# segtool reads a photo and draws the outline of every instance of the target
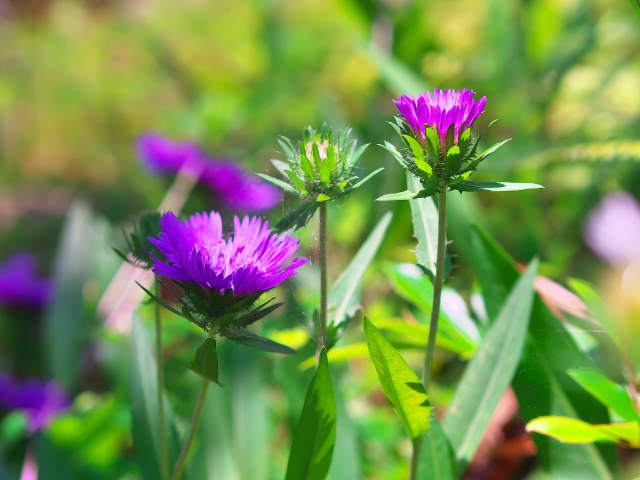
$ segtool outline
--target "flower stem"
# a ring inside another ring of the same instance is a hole
[[[189,430],[178,459],[174,468],[171,480],[180,480],[185,466],[186,459],[195,436],[206,397],[209,385],[209,380],[203,378],[201,387],[193,414]]]
[[[418,467],[419,459],[419,455],[421,444],[421,438],[420,440],[413,442],[413,446],[411,459],[409,480],[416,480],[417,478]]]
[[[161,327],[160,304],[155,301],[155,323],[156,345],[157,390],[158,417],[159,427],[160,466],[163,480],[169,480],[169,473],[168,454],[165,423],[164,404],[163,391],[164,393],[164,371],[162,347],[162,332]],[[160,285],[157,279],[155,281],[155,290],[156,296],[161,297]]]
[[[321,293],[319,319],[319,327],[316,357],[318,362],[321,349],[326,340],[327,316],[327,300],[328,296],[327,291],[327,202],[321,202],[319,209],[319,253],[320,275],[320,287]]]
[[[446,241],[446,188],[438,193],[438,237],[436,267],[432,308],[428,341],[426,351],[424,366],[422,374],[422,381],[426,391],[428,392],[431,379],[433,362],[440,310],[441,292],[443,287],[445,263]]]

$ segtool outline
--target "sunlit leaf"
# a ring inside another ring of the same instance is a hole
[[[621,424],[609,424],[593,425],[578,419],[572,418],[553,416],[539,417],[529,422],[526,426],[527,431],[534,432],[553,437],[561,442],[578,444],[598,442],[613,443],[623,443],[638,447],[640,446],[640,427],[637,422],[632,422]]]

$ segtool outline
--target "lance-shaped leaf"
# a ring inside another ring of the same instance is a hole
[[[627,421],[634,421],[640,423],[640,415],[634,406],[633,402],[626,388],[613,382],[599,372],[591,369],[581,369],[577,370],[569,370],[567,373],[583,388],[604,405],[610,408]]]
[[[375,170],[359,181],[352,186],[348,188],[348,192],[355,190],[359,188],[380,172],[384,170],[384,166]]]
[[[286,480],[323,480],[329,469],[335,443],[337,418],[335,398],[325,349],[322,347],[317,369],[308,388],[300,419],[293,435],[292,445],[287,468]]]
[[[465,371],[444,418],[443,427],[455,451],[458,462],[463,466],[467,465],[472,459],[493,414],[503,394],[511,382],[521,357],[528,328],[534,294],[533,282],[537,269],[538,263],[535,259],[517,282],[508,297],[498,317],[490,328]]]
[[[512,384],[520,405],[520,413],[525,421],[549,414],[558,416],[580,418],[592,424],[599,424],[609,422],[606,409],[566,374],[567,369],[584,368],[590,366],[590,359],[578,349],[561,321],[557,319],[536,294],[531,319],[531,325],[526,349]],[[579,478],[587,480],[610,480],[614,477],[611,472],[617,468],[618,456],[613,446],[601,445],[597,448],[592,444],[578,445],[559,443],[551,444],[547,437],[533,436],[539,451],[545,451],[544,457],[540,457],[541,463],[554,478]],[[497,310],[507,297],[509,290],[518,279],[518,271],[514,261],[500,245],[485,231],[475,225],[472,237],[473,250],[471,254],[486,303],[490,318],[495,318],[491,312]]]
[[[450,444],[439,422],[432,412],[429,429],[423,438],[423,442],[420,450],[417,480],[455,480],[455,465],[453,452]]]
[[[414,235],[418,242],[415,252],[418,263],[426,270],[432,279],[435,277],[437,255],[438,231],[438,210],[432,198],[414,198],[409,201],[412,215],[413,229]],[[409,191],[419,191],[421,187],[420,183],[415,176],[407,171],[407,186]],[[448,264],[450,271],[450,260]]]
[[[328,294],[329,317],[328,326],[333,335],[335,341],[360,307],[361,284],[364,274],[378,251],[393,216],[392,212],[387,212],[380,220],[347,267],[340,275]]]
[[[207,338],[196,351],[195,357],[191,364],[190,369],[205,379],[212,381],[220,385],[219,378],[218,358],[217,353],[217,347],[215,339],[211,338]]]
[[[310,221],[318,207],[318,203],[313,199],[304,202],[286,215],[276,224],[273,230],[274,232],[281,233],[291,229],[297,230],[305,226]]]
[[[384,337],[380,331],[365,316],[364,323],[364,330],[370,355],[373,362],[384,393],[401,420],[409,437],[414,445],[419,444],[429,428],[431,408],[428,402],[428,397],[423,385],[417,375],[411,369],[403,358]]]
[[[564,443],[581,444],[599,442],[628,444],[637,448],[640,444],[640,427],[637,422],[632,422],[620,424],[605,424],[593,425],[578,419],[565,417],[551,416],[543,416],[530,421],[526,426],[527,432],[535,432],[552,437]]]
[[[272,177],[268,175],[259,173],[258,175],[264,180],[273,184],[279,187],[288,192],[298,194],[298,191],[290,184],[279,179]]]
[[[514,191],[545,188],[542,186],[537,184],[527,183],[494,182],[493,182],[465,181],[454,185],[450,188],[464,192],[495,191]]]
[[[166,431],[165,436],[167,440],[168,460],[169,465],[173,465],[177,459],[179,449],[173,416],[169,405],[163,395],[165,425],[159,425],[156,365],[152,355],[146,333],[138,315],[134,313],[132,321],[130,375],[129,380],[130,402],[132,418],[132,431],[133,443],[142,474],[144,479],[157,479],[162,478],[161,464],[161,451],[159,441],[161,427]]]

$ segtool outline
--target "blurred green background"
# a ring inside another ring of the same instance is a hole
[[[108,247],[118,243],[119,227],[141,210],[157,208],[171,180],[148,174],[134,153],[134,141],[144,131],[156,131],[176,141],[191,140],[200,143],[213,158],[234,158],[248,170],[274,172],[268,160],[278,156],[277,135],[298,138],[306,125],[332,124],[336,128],[351,126],[360,142],[373,144],[362,158],[364,172],[383,166],[387,170],[342,205],[331,209],[332,279],[340,271],[384,211],[393,208],[395,215],[379,259],[413,262],[410,215],[407,203],[375,204],[374,197],[404,189],[404,174],[389,154],[376,145],[388,140],[398,143],[387,122],[396,111],[391,99],[433,88],[469,88],[488,98],[485,114],[475,123],[486,147],[507,138],[513,138],[483,165],[478,178],[541,183],[545,190],[454,196],[450,229],[453,253],[464,252],[466,219],[484,225],[519,262],[540,255],[544,274],[560,281],[575,275],[597,283],[601,265],[582,243],[581,226],[589,210],[609,191],[623,188],[640,198],[640,156],[640,7],[628,0],[387,0],[235,0],[135,1],[121,0],[0,0],[0,262],[19,249],[36,253],[42,272],[64,277],[64,261],[53,262],[68,209],[78,199],[84,199],[93,213],[67,221],[67,255],[83,261],[81,305],[72,302],[72,319],[82,326],[73,345],[86,345],[94,334],[96,304],[119,263]],[[114,434],[75,463],[93,466],[79,478],[110,478],[132,471],[124,459],[103,468],[86,459],[104,450],[117,458],[119,441],[126,436],[127,422],[114,423],[111,408],[121,411],[127,396],[117,388],[117,341],[107,342],[78,376],[72,391],[115,391],[100,399],[85,395],[79,408],[113,425]],[[380,398],[376,407],[361,414],[360,437],[377,437],[362,455],[371,478],[396,478],[404,473],[397,460],[407,453],[399,426]],[[18,349],[29,340],[34,325],[24,327],[17,344],[6,341],[4,366],[30,375],[45,376],[48,369],[34,360],[22,365]],[[389,295],[389,287],[379,269],[369,277],[364,300],[377,312],[398,314],[398,301],[374,302]],[[184,212],[220,206],[208,191],[196,190]],[[451,283],[469,293],[472,278],[461,253]],[[182,348],[167,373],[177,387],[182,366],[191,352]],[[297,371],[296,361],[280,363],[273,376],[281,385]],[[375,379],[370,374],[345,394],[373,389]],[[300,233],[310,256],[315,226]],[[299,284],[317,294],[314,277],[301,275]],[[299,312],[287,311],[283,326],[300,324]],[[287,460],[281,448],[269,468],[276,471]],[[64,310],[48,314],[48,326],[70,314]],[[283,393],[270,388],[269,398],[277,407]],[[287,434],[272,426],[280,444],[286,446]],[[191,400],[176,410],[187,418]],[[270,216],[278,219],[286,207],[277,206]],[[292,385],[281,387],[301,403]],[[311,299],[288,292],[302,304]]]

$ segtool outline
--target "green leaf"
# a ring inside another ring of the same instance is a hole
[[[495,144],[487,149],[478,156],[465,168],[465,171],[470,171],[476,168],[479,163],[480,163],[499,148],[511,139],[507,139],[503,141]]]
[[[538,264],[537,260],[533,260],[523,275],[519,279],[509,295],[498,317],[490,328],[466,369],[453,397],[443,422],[443,427],[456,453],[456,460],[465,467],[472,459],[493,414],[498,404],[514,375],[522,353],[527,332],[534,294],[533,283]]]
[[[418,276],[407,270],[408,264],[391,264],[384,269],[394,291],[400,296],[422,310],[425,314],[430,314],[432,308],[433,286],[430,280],[425,276]],[[480,337],[476,325],[470,320],[466,322],[462,320],[452,318],[442,310],[439,317],[437,342],[447,349],[465,356],[470,356],[475,350]],[[420,324],[420,327],[428,329],[428,325]]]
[[[371,358],[373,362],[384,393],[401,420],[409,437],[415,445],[420,443],[423,437],[429,428],[429,421],[431,410],[428,401],[428,397],[423,385],[418,377],[411,369],[402,357],[384,337],[376,327],[365,316],[364,323],[365,335]]]
[[[302,150],[300,153],[300,163],[303,171],[306,177],[309,182],[315,182],[315,175],[314,170],[312,164],[309,159]]]
[[[320,352],[318,367],[308,388],[299,422],[293,434],[292,445],[287,468],[286,480],[323,480],[327,474],[330,466],[336,438],[336,426],[337,420],[336,405],[326,352],[324,348]]]
[[[514,191],[545,188],[539,184],[525,183],[493,182],[492,182],[465,181],[454,185],[451,188],[463,192],[495,191]]]
[[[88,273],[92,244],[87,237],[92,233],[93,220],[88,204],[78,202],[73,204],[67,216],[56,253],[53,279],[56,287],[55,294],[44,315],[44,329],[47,364],[55,381],[66,390],[70,391],[74,390],[79,370],[81,347],[88,332],[83,315],[83,291]]]
[[[328,324],[336,339],[360,307],[361,284],[366,271],[376,254],[383,240],[394,214],[388,211],[379,221],[346,268],[339,276],[329,292],[328,296],[329,316]]]
[[[164,428],[168,451],[168,465],[174,465],[177,459],[179,446],[172,412],[166,398],[163,394],[165,425],[159,426],[156,365],[152,355],[147,336],[141,321],[135,312],[132,321],[130,373],[129,382],[130,402],[132,418],[132,431],[133,443],[142,474],[144,479],[158,479],[162,478],[160,462],[160,429]]]
[[[273,230],[280,233],[291,229],[296,230],[305,226],[310,221],[318,207],[318,203],[313,199],[302,202],[301,204],[278,221]]]
[[[574,382],[566,373],[567,369],[588,367],[591,363],[588,357],[578,349],[565,327],[536,295],[533,307],[530,331],[526,349],[512,384],[520,405],[520,413],[525,421],[544,415],[554,415],[581,418],[592,424],[608,422],[607,410]],[[604,445],[597,449],[592,445],[554,444],[552,449],[547,437],[534,436],[539,451],[546,451],[544,457],[540,457],[542,464],[554,478],[577,478],[593,480],[613,479],[610,469],[614,470],[619,461],[615,450]],[[476,226],[472,231],[473,247],[471,257],[476,265],[479,281],[487,302],[487,311],[492,302],[499,306],[518,277],[515,263],[487,232]],[[478,259],[489,268],[478,268]],[[545,388],[531,387],[545,384]]]
[[[434,128],[427,127],[426,125],[425,130],[426,143],[429,154],[435,161],[439,158],[440,146],[440,142],[437,130]]]
[[[407,189],[406,191],[389,194],[386,194],[376,199],[376,201],[393,201],[406,200],[410,200],[414,198],[420,194],[420,192],[413,192]]]
[[[211,338],[207,338],[196,351],[195,357],[191,364],[190,369],[202,377],[220,385],[219,378],[218,363],[217,348],[215,339]]]
[[[446,171],[450,174],[456,173],[460,167],[462,156],[459,145],[453,145],[447,152],[445,160]]]
[[[323,202],[327,201],[331,199],[328,195],[321,193],[316,197],[316,202],[320,203]]]
[[[295,351],[289,347],[252,333],[247,330],[238,329],[231,331],[225,331],[221,333],[221,335],[238,344],[259,350],[275,353],[288,354],[295,354]]]
[[[456,480],[454,464],[454,458],[451,446],[438,420],[432,412],[430,422],[430,427],[423,439],[421,449],[419,455],[419,462],[417,480]]]
[[[429,198],[416,198],[409,201],[412,217],[414,235],[418,242],[414,252],[415,252],[418,263],[426,270],[432,280],[435,276],[437,255],[438,233],[438,210],[433,199]],[[407,186],[409,191],[418,191],[421,187],[420,183],[411,173],[407,172]]]
[[[298,191],[291,185],[281,180],[262,173],[256,174],[264,180],[273,184],[279,187],[288,192],[298,194]]]
[[[569,370],[567,373],[583,388],[604,405],[610,408],[627,421],[634,421],[640,423],[640,415],[634,406],[633,402],[626,388],[621,385],[615,383],[599,372],[589,369],[581,369],[579,370]]]
[[[352,343],[345,345],[337,346],[328,351],[327,355],[329,363],[340,363],[355,358],[364,358],[368,356],[368,351],[366,343],[362,342],[357,343]],[[316,362],[316,358],[315,355],[308,358],[304,361],[300,363],[299,367],[301,371],[307,370],[314,367]]]
[[[632,6],[636,12],[636,14],[640,15],[640,0],[630,0],[630,2]]]
[[[394,145],[387,141],[385,141],[384,145],[379,145],[381,146],[386,150],[391,153],[394,158],[398,161],[403,168],[407,168],[408,167],[408,163]]]
[[[573,418],[553,416],[543,416],[530,421],[526,426],[527,432],[534,432],[553,437],[558,440],[565,443],[580,444],[597,442],[629,444],[636,447],[640,446],[640,427],[637,422],[632,422],[621,424],[609,424],[593,425],[577,419]]]

